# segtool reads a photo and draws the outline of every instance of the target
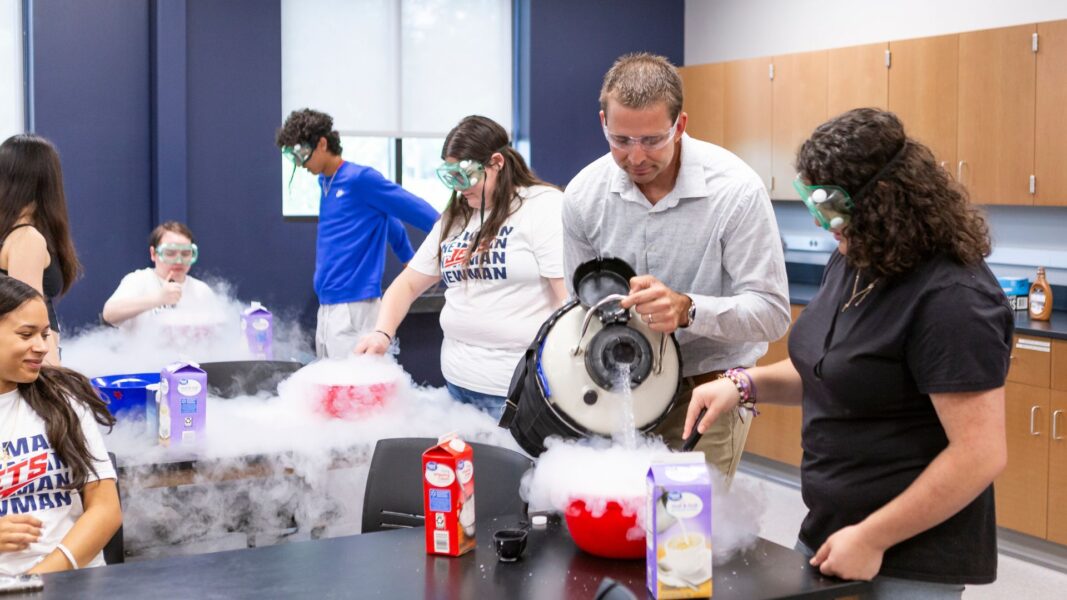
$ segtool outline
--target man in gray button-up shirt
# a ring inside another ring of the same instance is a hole
[[[563,208],[566,282],[579,264],[599,256],[623,258],[640,274],[631,280],[631,294],[621,305],[633,308],[656,331],[676,334],[681,350],[685,392],[728,368],[752,366],[766,351],[769,342],[784,336],[790,321],[785,266],[780,239],[770,200],[759,176],[739,158],[722,148],[684,135],[687,116],[682,110],[682,87],[677,70],[663,57],[639,54],[621,57],[606,75],[601,95],[601,119],[611,152],[586,167],[566,187]],[[696,449],[704,451],[708,461],[731,477],[735,470],[752,420],[720,418],[704,435]],[[687,392],[657,430],[671,446],[679,446],[689,396]]]

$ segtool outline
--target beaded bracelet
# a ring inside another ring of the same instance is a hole
[[[739,412],[739,418],[744,422],[744,411],[748,411],[754,416],[759,416],[760,413],[756,407],[756,393],[755,384],[746,369],[738,367],[730,369],[724,372],[722,377],[730,380],[738,390],[739,396],[738,408]]]

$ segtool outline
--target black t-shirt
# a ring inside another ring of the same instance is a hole
[[[859,522],[903,492],[947,445],[947,437],[931,402],[930,393],[982,391],[1003,386],[1007,374],[1014,320],[1006,298],[985,263],[970,268],[945,257],[934,258],[910,273],[890,281],[879,281],[865,297],[862,293],[872,278],[863,272],[856,286],[856,272],[838,252],[828,262],[820,290],[799,317],[789,338],[789,354],[803,381],[802,495],[809,512],[802,525],[799,539],[815,550],[835,531]],[[993,491],[991,485],[964,509],[946,521],[886,550],[880,574],[909,579],[948,583],[987,583],[996,579],[996,539]],[[841,309],[855,294],[860,291],[846,310]]]

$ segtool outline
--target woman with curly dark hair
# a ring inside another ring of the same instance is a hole
[[[809,511],[800,529],[798,545],[824,573],[848,579],[874,580],[875,597],[960,598],[965,583],[991,583],[996,577],[996,534],[992,482],[1006,464],[1004,392],[1014,320],[1003,292],[983,260],[991,248],[984,218],[968,202],[966,193],[938,166],[928,148],[906,136],[902,125],[894,114],[870,108],[849,111],[819,126],[798,152],[796,187],[818,223],[833,233],[840,245],[826,266],[821,288],[797,320],[789,340],[789,359],[769,366],[728,371],[727,377],[695,389],[684,429],[704,429],[721,413],[759,401],[803,406],[801,490]]]
[[[27,284],[10,277],[0,276],[0,575],[53,572],[104,564],[101,550],[122,523],[114,471],[107,455],[98,425],[114,425],[106,406],[86,378],[68,369],[44,365],[50,328],[43,296]]]

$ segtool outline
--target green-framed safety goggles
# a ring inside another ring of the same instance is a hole
[[[291,192],[292,182],[295,176],[296,169],[299,167],[304,167],[314,152],[315,146],[309,143],[303,143],[292,146],[284,146],[282,149],[282,155],[291,162],[292,168],[288,183]]]
[[[282,148],[282,155],[292,161],[295,166],[302,167],[310,158],[314,150],[313,146],[309,144],[298,144],[294,146],[286,146]]]
[[[191,265],[195,264],[198,258],[198,248],[195,243],[189,244],[177,244],[170,243],[166,244],[161,244],[155,248],[157,258],[162,262],[166,264],[182,264]]]
[[[799,175],[793,182],[793,186],[812,215],[824,229],[828,230],[841,228],[848,223],[854,205],[850,196],[842,187],[831,185],[811,186],[804,184]]]
[[[474,160],[466,159],[455,163],[445,162],[435,171],[440,181],[448,188],[455,191],[463,191],[469,189],[483,179],[485,171],[483,164]]]

